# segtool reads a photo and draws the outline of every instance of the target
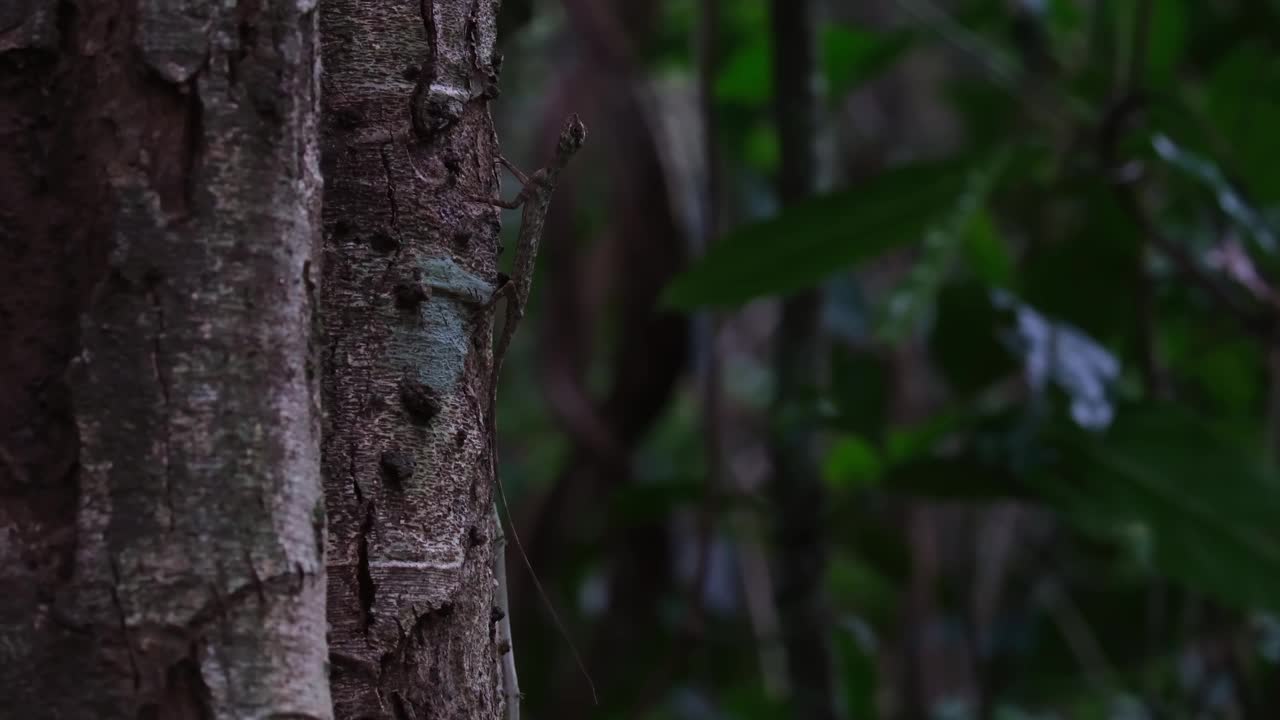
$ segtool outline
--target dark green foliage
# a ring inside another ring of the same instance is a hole
[[[1186,702],[1168,673],[1186,630],[1153,631],[1147,607],[1153,583],[1178,603],[1202,597],[1241,613],[1280,610],[1280,486],[1265,439],[1271,425],[1265,345],[1229,323],[1228,311],[1144,234],[1152,228],[1194,257],[1197,269],[1250,312],[1265,313],[1265,301],[1212,265],[1205,253],[1232,230],[1261,283],[1276,266],[1275,205],[1279,200],[1280,59],[1257,41],[1229,46],[1218,38],[1256,11],[1212,11],[1197,2],[1156,2],[1143,32],[1133,3],[1099,15],[1066,1],[1045,3],[1045,14],[1010,18],[993,5],[974,2],[959,18],[1000,63],[1017,57],[1028,85],[1014,88],[999,79],[960,77],[949,83],[948,96],[967,130],[967,145],[951,159],[895,165],[863,181],[739,228],[668,288],[666,300],[675,307],[728,306],[824,284],[886,254],[912,250],[913,266],[857,330],[896,345],[924,335],[932,366],[946,386],[948,409],[913,427],[893,427],[890,367],[870,354],[837,350],[823,407],[832,433],[824,473],[839,503],[830,512],[842,522],[867,522],[869,508],[920,497],[982,503],[1015,499],[1051,512],[1066,533],[1056,581],[1113,666],[1107,686],[1149,693],[1149,703]],[[906,571],[905,558],[872,560],[895,542],[863,532],[841,535],[831,574],[832,589],[850,620],[834,634],[849,709],[869,717],[876,669],[858,638],[890,630]],[[1016,675],[1006,701],[1074,707],[1078,717],[1108,716],[1080,674],[1077,642],[1041,605],[1010,606],[991,639],[991,669]],[[824,33],[829,84],[837,93],[858,86],[909,49],[955,41],[913,26],[887,33],[831,26]],[[765,43],[740,45],[717,85],[720,101],[752,108],[770,96]],[[1043,143],[1054,150],[1008,164],[991,148],[1035,147]],[[1140,161],[1135,177],[1141,222],[1115,172]],[[1160,378],[1143,378],[1142,352],[1154,356]],[[1140,41],[1147,48],[1136,76],[1133,53]]]
[[[1054,439],[1061,451],[1061,469],[1041,483],[1044,494],[1085,531],[1106,531],[1140,562],[1223,603],[1242,609],[1280,610],[1280,482],[1253,438],[1241,437],[1238,428],[1222,428],[1177,406],[1126,407],[1112,427],[1096,437],[1063,429]]]
[[[824,288],[830,369],[788,407],[822,421],[822,466],[830,503],[812,512],[831,537],[827,585],[839,621],[830,629],[843,706],[850,718],[875,718],[887,682],[881,649],[901,651],[913,602],[927,595],[943,633],[969,642],[991,718],[1116,718],[1124,697],[1154,717],[1236,717],[1210,708],[1208,687],[1226,688],[1250,708],[1238,718],[1280,717],[1273,690],[1280,665],[1262,655],[1249,628],[1280,611],[1280,355],[1280,300],[1267,294],[1280,286],[1280,3],[1153,0],[1144,19],[1140,2],[905,2],[883,27],[831,21],[821,27],[825,122],[840,126],[850,97],[883,83],[899,91],[916,77],[898,74],[912,57],[941,58],[943,80],[931,98],[946,108],[947,150],[921,151],[912,138],[865,153],[881,136],[848,141],[859,161],[834,156],[835,176],[859,178],[782,210],[767,189],[779,158],[772,123],[771,41],[764,1],[722,2],[722,58],[714,89],[730,230],[666,287],[664,305],[681,311],[719,309],[726,316],[748,302]],[[674,515],[688,520],[710,506],[714,525],[733,542],[767,542],[772,509],[747,490],[705,487],[705,447],[692,393],[676,406],[637,458],[634,484],[611,491],[599,522],[615,534]],[[706,646],[679,685],[711,706],[653,717],[784,718],[789,710],[764,690],[746,610],[736,606],[706,621]],[[941,547],[929,587],[917,588],[908,517],[921,505],[967,514],[963,547]],[[975,589],[986,562],[981,525],[1011,506],[1021,513],[988,627],[975,619]],[[736,356],[723,372],[728,403],[752,430],[793,419],[768,414],[768,363]],[[670,1],[648,59],[663,72],[693,73],[688,47],[697,3]],[[735,472],[754,477],[760,456],[734,445]],[[677,618],[689,613],[689,599],[676,591],[655,600]],[[952,14],[936,24],[900,8],[936,6]],[[902,398],[923,387],[930,402],[914,408]],[[1206,665],[1198,685],[1186,679],[1194,662]],[[678,636],[685,630],[674,620],[654,634]]]
[[[673,306],[687,308],[702,305],[733,306],[764,295],[786,293],[810,287],[828,277],[896,246],[920,241],[925,231],[951,210],[963,192],[976,165],[985,155],[912,164],[886,171],[858,187],[798,203],[769,220],[743,228],[717,244],[704,259],[677,279],[667,290],[666,299]]]

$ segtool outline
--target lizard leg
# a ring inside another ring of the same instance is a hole
[[[497,336],[494,349],[494,355],[496,362],[501,363],[517,326],[524,313],[518,295],[516,284],[508,277],[503,275],[500,284],[495,290],[486,305],[486,310],[491,312],[494,305],[503,297],[507,298],[506,312],[501,331]]]
[[[503,157],[498,155],[497,162],[507,168],[522,186],[521,190],[515,198],[509,201],[498,198],[484,198],[473,196],[468,197],[473,201],[508,209],[517,209],[522,207],[533,191],[530,177],[518,169]]]
[[[508,201],[501,198],[484,197],[470,195],[466,196],[469,201],[481,204],[485,204],[507,209],[518,209],[522,207],[524,203],[524,198],[518,197],[512,200]]]
[[[523,186],[527,186],[530,182],[530,177],[517,168],[504,157],[500,155],[497,158],[497,162],[507,169]]]
[[[485,304],[485,309],[492,309],[504,296],[508,301],[509,306],[514,307],[518,302],[515,284],[503,273],[499,284]]]

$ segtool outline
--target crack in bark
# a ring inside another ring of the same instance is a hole
[[[419,76],[413,92],[410,97],[410,117],[414,132],[421,142],[431,140],[431,125],[426,117],[428,96],[437,76],[437,64],[438,42],[434,0],[420,0],[420,13],[423,23],[425,37],[428,47],[427,57],[423,59],[419,72]]]
[[[247,548],[244,551],[244,558],[248,569],[251,582],[251,587],[255,590],[261,604],[265,606],[267,601],[266,597],[265,588],[254,564],[251,554]]]
[[[397,236],[397,240],[402,248],[404,239],[400,236],[398,203],[396,195],[394,178],[388,149],[391,144],[390,142],[382,145],[379,151],[384,173],[386,188],[386,195],[389,203],[390,213],[390,224]]]
[[[152,369],[163,403],[160,421],[161,430],[163,476],[163,501],[167,514],[167,529],[172,531],[176,525],[173,498],[171,452],[171,429],[170,425],[171,391],[168,381],[161,369],[162,339],[166,332],[166,320],[162,303],[155,289],[155,280],[147,290],[146,296],[155,318],[156,327],[152,334],[150,357]]]
[[[472,0],[471,6],[467,18],[464,33],[468,42],[468,49],[470,52],[470,61],[473,71],[477,71],[481,69],[478,52],[477,29],[476,17],[478,13],[478,0]]]
[[[420,12],[423,20],[425,33],[429,48],[429,60],[434,66],[434,62],[437,52],[437,30],[435,22],[434,9],[434,0],[421,0],[420,7]]]
[[[366,678],[376,683],[381,676],[380,667],[369,659],[353,654],[330,650],[329,657],[331,665],[344,668],[348,671]]]
[[[399,266],[401,258],[405,250],[405,241],[399,225],[399,208],[389,152],[389,147],[395,141],[389,141],[380,147],[380,154],[386,187],[386,196],[388,200],[390,213],[390,227],[395,236],[396,246],[378,282],[378,293],[383,292],[394,269]],[[365,406],[361,407],[361,414],[365,412]],[[404,152],[409,153],[407,147]]]
[[[246,583],[234,589],[227,596],[221,593],[216,583],[210,583],[212,601],[192,614],[187,621],[186,630],[190,633],[189,637],[196,638],[202,634],[205,626],[211,623],[219,617],[226,618],[229,613],[229,609],[246,599],[251,593],[262,598],[277,592],[288,595],[297,595],[304,589],[294,584],[298,568],[295,564],[293,568],[264,577],[255,574],[255,581]],[[318,572],[303,572],[304,577],[314,578],[318,577]],[[161,625],[158,629],[171,631],[174,627],[170,625]],[[139,629],[151,629],[150,624],[142,624]]]
[[[357,505],[364,505],[363,494],[357,477],[356,464],[356,441],[353,439],[348,445],[348,473]]]
[[[207,55],[201,67],[186,83],[186,91],[189,95],[184,131],[185,135],[185,147],[181,157],[181,176],[184,180],[183,195],[184,206],[178,216],[183,218],[191,216],[191,208],[196,207],[196,198],[199,187],[199,179],[194,169],[198,166],[202,148],[204,123],[203,112],[203,103],[198,88],[198,80],[201,73],[207,65],[209,59]]]
[[[394,691],[390,693],[391,702],[390,704],[395,720],[416,720],[418,715],[406,706],[406,702],[400,692]]]
[[[128,625],[126,615],[119,593],[119,587],[121,583],[118,565],[114,557],[110,557],[109,564],[112,576],[112,582],[110,588],[110,594],[113,605],[117,613],[120,627],[128,654],[132,671],[133,687],[135,693],[141,689],[141,673],[137,658],[133,647],[132,632]]]
[[[359,529],[359,535],[357,551],[357,574],[358,592],[361,609],[362,630],[367,632],[369,627],[373,625],[375,620],[373,609],[376,598],[377,587],[372,575],[369,562],[368,538],[373,529],[375,517],[375,505],[371,502],[366,505],[365,517]]]

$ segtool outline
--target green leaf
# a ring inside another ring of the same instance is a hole
[[[831,351],[831,382],[829,395],[835,411],[827,424],[841,431],[859,435],[877,443],[881,440],[888,425],[888,413],[890,401],[891,379],[887,360],[870,353],[853,351],[837,344]]]
[[[1054,222],[1033,226],[1037,235],[1022,264],[1020,275],[1021,299],[1044,314],[1077,327],[1094,337],[1124,348],[1138,324],[1133,300],[1133,278],[1140,255],[1136,225],[1124,214],[1112,190],[1091,180],[1088,185],[1054,198],[1039,213],[1054,218]]]
[[[1084,13],[1079,3],[1074,0],[1050,0],[1046,9],[1046,14],[1049,28],[1054,34],[1064,35],[1082,31],[1086,26]]]
[[[908,30],[881,33],[841,25],[827,25],[822,30],[823,69],[830,97],[837,98],[854,89],[888,67],[913,45],[915,34]],[[736,45],[723,61],[716,80],[715,97],[721,103],[749,107],[764,107],[773,98],[772,46],[767,32],[751,35]]]
[[[1162,316],[1158,351],[1171,375],[1180,379],[1179,399],[1211,417],[1239,419],[1262,417],[1267,403],[1267,348],[1250,337],[1243,337],[1215,322],[1212,309],[1202,310],[1199,316],[1185,307],[1174,305]]]
[[[917,424],[893,428],[887,435],[884,444],[884,454],[887,461],[895,465],[902,464],[922,458],[932,453],[940,441],[954,433],[971,419],[970,413],[953,409],[938,413]]]
[[[748,106],[764,106],[772,96],[772,78],[771,59],[772,55],[767,36],[762,34],[739,46],[725,58],[717,77],[715,87],[715,100],[724,103]]]
[[[1148,68],[1157,83],[1164,84],[1171,82],[1184,53],[1187,42],[1188,21],[1185,0],[1163,0],[1152,4],[1149,33]]]
[[[1033,497],[1032,488],[1025,479],[1029,474],[1041,471],[1049,461],[1037,432],[1036,417],[1019,409],[992,413],[968,412],[955,418],[947,433],[936,433],[928,438],[929,445],[908,455],[896,452],[889,454],[894,463],[883,472],[882,486],[891,491],[927,497],[986,501],[1016,497]]]
[[[1257,43],[1245,42],[1238,45],[1212,72],[1204,109],[1217,131],[1231,146],[1230,167],[1242,176],[1255,202],[1266,205],[1280,201],[1280,174],[1274,171],[1280,163],[1280,145],[1274,140],[1275,128],[1280,126],[1280,64],[1275,53]]]
[[[1052,434],[1065,459],[1064,477],[1052,484],[1041,484],[1047,496],[1055,500],[1077,526],[1089,533],[1101,523],[1109,525],[1121,537],[1128,537],[1132,548],[1146,552],[1155,569],[1186,586],[1241,609],[1280,609],[1280,488],[1260,449],[1236,435],[1173,406],[1122,411],[1115,425],[1103,436],[1060,431]]]
[[[788,720],[791,716],[786,702],[780,698],[775,698],[766,693],[762,683],[754,682],[748,684],[732,687],[722,692],[721,700],[725,717],[737,720]]]
[[[777,135],[772,124],[768,122],[762,121],[752,125],[746,133],[742,150],[746,164],[763,174],[772,174],[778,166],[780,158],[780,150]]]
[[[835,547],[827,571],[827,583],[833,598],[841,607],[855,608],[863,617],[875,622],[883,621],[892,617],[901,600],[900,583],[878,566],[875,558],[865,557],[858,549],[864,547],[874,547],[872,538],[862,538],[862,543],[840,545]]]
[[[994,383],[1019,371],[1017,359],[1002,341],[1002,333],[1013,327],[1013,320],[993,304],[990,291],[984,286],[970,283],[946,286],[940,293],[938,299],[938,315],[932,327],[928,341],[930,355],[953,391],[965,395],[978,392]]]
[[[629,523],[667,517],[678,508],[698,504],[706,492],[704,484],[698,480],[690,478],[669,481],[627,485],[615,491],[610,498],[608,516],[614,522],[620,521]]]
[[[839,490],[854,491],[874,486],[878,481],[882,468],[882,464],[878,451],[862,437],[854,435],[842,438],[836,442],[828,452],[824,467],[824,479],[830,486]]]
[[[987,201],[990,192],[1007,159],[1006,154],[1000,153],[987,165],[975,169],[969,176],[965,190],[956,200],[953,210],[926,234],[921,255],[902,284],[891,293],[882,309],[878,330],[881,339],[891,343],[900,342],[917,330],[924,318],[933,312],[938,295],[944,283],[949,279],[951,270],[961,252],[966,237],[974,231],[974,220]]]
[[[1006,90],[984,79],[962,75],[947,82],[945,87],[949,109],[959,117],[966,138],[979,145],[998,143],[1016,133],[1023,133],[1025,111],[1015,96]]]
[[[936,499],[993,501],[1026,495],[1018,485],[1014,476],[1005,468],[982,461],[971,452],[955,456],[924,458],[903,463],[887,473],[883,485],[895,492]]]
[[[964,254],[968,265],[978,278],[989,286],[1010,289],[1014,281],[1014,262],[1008,242],[1001,234],[991,213],[987,208],[979,208],[972,219],[970,231],[964,235]]]
[[[845,716],[851,718],[873,718],[878,716],[876,699],[878,688],[878,665],[873,638],[868,637],[870,632],[865,626],[853,619],[842,621],[833,635],[833,648],[840,671],[840,681],[843,691]]]
[[[746,226],[716,244],[698,263],[676,278],[663,295],[665,305],[689,310],[701,306],[734,306],[762,296],[794,292],[812,286],[831,275],[893,247],[919,240],[926,229],[951,209],[957,197],[963,192],[976,161],[971,155],[904,166],[888,170],[854,188],[810,199],[789,207],[770,220]]]
[[[896,62],[916,41],[917,35],[909,29],[902,29],[892,32],[875,32],[860,28],[838,25],[827,25],[822,32],[822,44],[826,77],[831,98],[838,99],[860,86]]]

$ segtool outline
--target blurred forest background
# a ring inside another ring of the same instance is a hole
[[[1280,263],[1275,226],[1280,208],[1280,1],[1234,0],[503,0],[503,94],[493,105],[507,157],[526,169],[544,162],[565,115],[580,112],[591,134],[554,200],[526,333],[517,336],[501,396],[502,469],[520,537],[600,693],[599,707],[522,564],[512,560],[516,650],[528,716],[539,718],[1280,718]]]

